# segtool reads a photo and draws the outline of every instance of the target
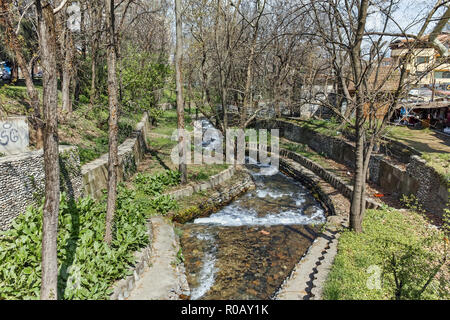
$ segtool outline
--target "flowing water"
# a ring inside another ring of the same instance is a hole
[[[246,165],[253,177],[256,187],[209,217],[197,219],[182,226],[183,233],[181,239],[188,281],[191,289],[191,299],[268,299],[273,295],[301,258],[314,240],[320,224],[325,222],[324,210],[308,190],[303,185],[279,172],[276,168],[265,165]],[[206,120],[201,120],[200,124],[206,134],[201,147],[211,150],[222,144],[220,135],[210,129],[214,127]]]
[[[324,210],[308,190],[298,182],[267,166],[248,165],[257,188],[248,192],[209,217],[197,219],[182,226],[183,234],[181,238],[188,281],[191,289],[191,299],[268,299],[274,294],[315,239],[320,225],[325,222]]]

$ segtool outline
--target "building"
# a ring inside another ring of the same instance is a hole
[[[392,65],[398,65],[401,60],[412,47],[412,59],[407,65],[407,71],[412,82],[418,85],[417,87],[434,87],[437,89],[446,90],[450,90],[450,64],[442,64],[435,68],[432,68],[436,63],[438,57],[440,56],[438,51],[428,43],[429,34],[418,40],[413,39],[397,40],[390,44]],[[436,38],[448,48],[450,44],[450,32],[444,32]]]

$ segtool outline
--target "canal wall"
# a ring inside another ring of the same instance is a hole
[[[39,150],[16,155],[0,157],[0,230],[5,230],[9,228],[13,220],[19,215],[25,211],[28,206],[38,204],[44,195],[45,183],[44,158],[44,154],[43,150]],[[79,156],[77,147],[59,146],[60,180],[61,191],[66,192],[69,197],[76,198],[82,196],[82,181]]]
[[[118,182],[124,181],[131,177],[137,170],[137,168],[148,148],[146,139],[150,131],[150,125],[148,115],[146,112],[142,119],[137,125],[131,137],[125,140],[118,148],[119,161],[118,172]],[[107,188],[108,176],[108,154],[105,154],[100,157],[82,166],[81,171],[83,179],[83,187],[85,195],[89,195],[95,199],[100,199],[103,194],[103,190]]]
[[[382,153],[373,154],[369,163],[369,180],[381,187],[384,192],[393,194],[399,198],[403,195],[409,196],[414,195],[422,206],[422,208],[439,216],[443,216],[449,200],[450,182],[422,159],[419,152],[391,139],[385,138],[380,147],[380,151],[392,155],[403,164],[394,163]],[[315,130],[282,120],[257,120],[254,124],[255,129],[279,129],[280,136],[294,142],[307,145],[315,151],[337,162],[354,168],[354,145],[350,142],[340,138],[325,135]]]
[[[323,287],[334,260],[337,253],[337,247],[340,231],[349,226],[348,213],[350,206],[349,200],[342,194],[346,193],[340,190],[346,186],[331,174],[327,176],[326,171],[321,171],[315,172],[319,167],[312,166],[309,159],[303,159],[288,151],[281,150],[283,157],[280,161],[280,169],[286,174],[298,180],[311,187],[312,192],[316,194],[321,202],[328,208],[327,222],[323,227],[313,243],[277,291],[273,295],[272,299],[279,300],[321,300]],[[321,177],[320,173],[325,174]]]
[[[174,199],[179,199],[190,196],[197,192],[201,191],[205,191],[215,187],[230,179],[235,173],[235,168],[232,166],[227,169],[215,175],[210,177],[207,181],[200,183],[189,185],[181,189],[177,190],[168,193],[166,194],[170,196]]]
[[[313,172],[323,179],[335,188],[347,198],[351,199],[353,190],[353,186],[349,185],[339,177],[323,168],[322,166],[301,155],[284,149],[280,149],[280,156],[295,161]],[[280,170],[297,179],[307,184],[311,188],[315,188],[317,181],[311,179],[295,170],[291,165],[282,158],[280,160]],[[366,208],[371,209],[375,209],[380,207],[380,204],[371,198],[366,198]],[[322,199],[330,208],[332,206],[327,197],[322,197]]]
[[[197,218],[206,216],[219,210],[224,206],[228,204],[236,198],[247,191],[253,189],[255,185],[251,176],[244,168],[240,167],[236,170],[233,170],[233,179],[227,179],[211,188],[206,199],[201,198],[199,202],[172,215],[171,218],[174,222],[181,223],[185,223]],[[227,170],[223,172],[226,176],[229,174],[225,174]],[[211,184],[210,180],[206,185]],[[189,192],[189,196],[193,194]],[[182,199],[181,195],[178,199]],[[204,191],[199,189],[198,191]]]

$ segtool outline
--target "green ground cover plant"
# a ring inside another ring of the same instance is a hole
[[[377,210],[368,210],[363,224],[364,232],[358,233],[347,230],[343,232],[339,240],[338,252],[324,288],[324,298],[331,300],[361,300],[410,299],[446,299],[450,298],[447,275],[443,271],[448,270],[445,259],[448,254],[447,239],[444,232],[435,228],[430,228],[422,216],[416,212],[408,211],[400,211],[387,207]]]
[[[114,238],[110,247],[104,241],[106,200],[96,202],[90,198],[82,198],[76,201],[67,199],[66,194],[62,194],[60,204],[58,239],[58,264],[59,268],[58,291],[59,299],[109,299],[114,282],[130,274],[130,267],[135,263],[134,252],[148,245],[147,220],[153,214],[164,214],[177,207],[176,201],[167,196],[162,195],[166,188],[179,182],[179,173],[169,171],[155,175],[144,175],[136,177],[133,188],[128,188],[121,184],[118,188],[118,196],[114,227]],[[0,274],[0,299],[39,299],[41,271],[42,213],[44,204],[37,207],[30,207],[14,221],[11,229],[0,233],[0,260],[3,268]],[[142,186],[151,191],[144,198],[139,190]]]

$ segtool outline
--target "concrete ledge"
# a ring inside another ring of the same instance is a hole
[[[208,181],[185,187],[183,189],[175,190],[166,194],[170,196],[175,199],[179,199],[185,197],[190,196],[195,193],[200,191],[204,191],[215,187],[228,180],[235,174],[235,169],[232,165],[231,167],[209,178]]]
[[[285,157],[294,161],[309,169],[316,174],[329,183],[345,196],[349,199],[351,199],[353,190],[353,186],[347,184],[340,178],[332,173],[328,171],[318,164],[299,154],[290,151],[285,149],[280,149],[280,156]],[[366,197],[366,208],[371,209],[375,209],[380,208],[381,204],[372,199]],[[280,159],[280,164],[283,165],[283,159]]]
[[[285,280],[278,291],[274,294],[273,299],[280,300],[314,300],[321,299],[323,287],[337,252],[337,245],[340,231],[343,227],[348,225],[348,211],[343,209],[338,200],[344,196],[342,194],[337,195],[336,190],[333,186],[309,169],[303,166],[294,160],[290,159],[280,159],[280,164],[281,170],[290,176],[305,183],[310,186],[313,186],[313,191],[319,194],[322,202],[325,202],[330,212],[323,230],[317,237],[306,253],[299,261],[290,275]]]
[[[146,112],[141,120],[136,126],[135,130],[130,138],[126,139],[118,148],[119,161],[118,176],[118,182],[126,180],[135,173],[139,164],[143,158],[148,146],[147,145],[146,137],[148,136],[150,129],[148,114]],[[81,170],[83,178],[84,190],[85,194],[91,196],[95,199],[102,198],[103,190],[107,188],[108,174],[108,154],[105,154],[100,157],[82,166]]]

